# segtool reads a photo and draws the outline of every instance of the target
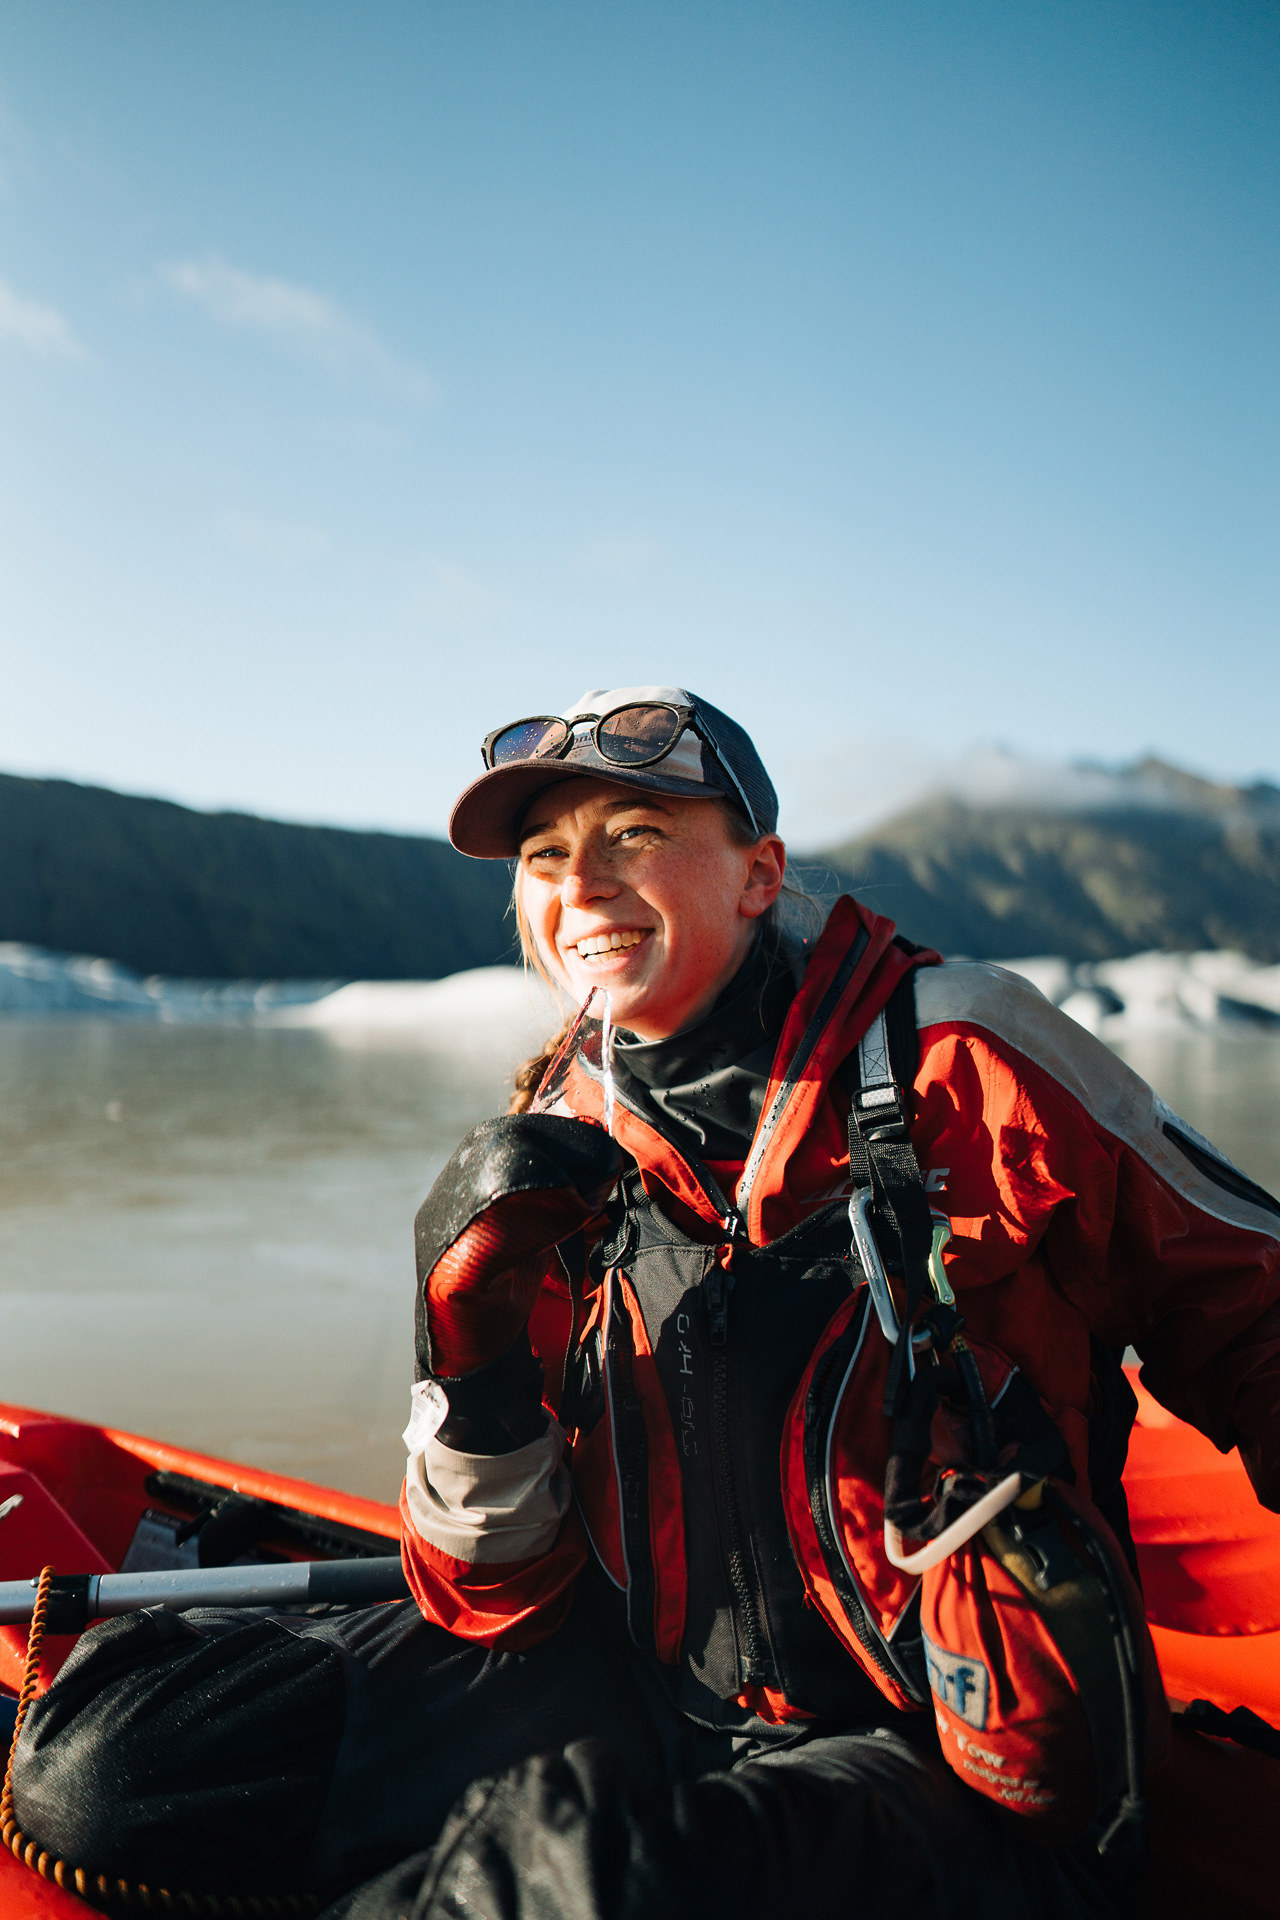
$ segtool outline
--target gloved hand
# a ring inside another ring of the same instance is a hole
[[[471,1373],[506,1354],[525,1327],[545,1275],[548,1253],[599,1213],[628,1160],[608,1134],[589,1122],[547,1114],[517,1114],[484,1121],[464,1139],[418,1212],[415,1228],[418,1274],[418,1360],[420,1377],[453,1378]]]

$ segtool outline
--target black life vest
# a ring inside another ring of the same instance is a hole
[[[647,1195],[638,1174],[630,1174],[615,1197],[609,1231],[591,1254],[592,1276],[607,1304],[594,1336],[571,1364],[564,1413],[571,1430],[588,1433],[608,1407],[616,1461],[622,1538],[627,1570],[626,1625],[635,1644],[654,1654],[655,1583],[673,1572],[654,1563],[654,1502],[679,1502],[682,1509],[685,1601],[675,1698],[689,1716],[716,1726],[744,1725],[756,1716],[739,1701],[753,1689],[765,1689],[816,1720],[846,1725],[892,1715],[884,1697],[810,1601],[793,1551],[783,1504],[781,1452],[787,1412],[824,1332],[863,1281],[843,1200],[828,1204],[764,1248],[740,1238],[715,1246],[689,1236]],[[809,1491],[820,1533],[838,1534],[838,1516],[827,1514],[826,1434],[838,1411],[839,1380],[828,1367],[804,1412]],[[910,1698],[928,1696],[914,1606],[888,1649],[851,1594],[845,1604],[870,1658],[889,1671]],[[636,1383],[635,1338],[627,1294],[639,1310],[669,1419],[680,1489],[664,1486]],[[888,1030],[893,1064],[910,1085],[917,1047],[910,976],[895,995]]]
[[[647,1463],[644,1422],[631,1385],[631,1324],[620,1295],[622,1275],[639,1305],[675,1432],[684,1518],[687,1594],[681,1649],[680,1703],[696,1717],[723,1724],[736,1718],[731,1704],[750,1687],[767,1688],[818,1719],[843,1721],[884,1712],[884,1701],[807,1600],[786,1527],[781,1490],[780,1452],[786,1412],[822,1331],[862,1276],[850,1270],[847,1215],[842,1205],[825,1209],[765,1249],[735,1245],[726,1268],[716,1250],[685,1237],[631,1180],[619,1236],[603,1253],[614,1273],[604,1340],[604,1380],[623,1469],[622,1534],[631,1578],[628,1624],[637,1643],[652,1648],[653,1570],[649,1503],[664,1496]]]

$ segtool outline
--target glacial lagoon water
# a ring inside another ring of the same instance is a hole
[[[0,1020],[0,1399],[77,1414],[387,1500],[396,1497],[411,1373],[412,1219],[418,1203],[465,1128],[503,1104],[509,1069],[545,1021],[545,1012],[508,996],[494,1019],[450,1015],[417,1033],[396,1025],[284,1026],[149,1024],[81,1018]],[[1259,1182],[1280,1190],[1280,1033],[1222,1027],[1212,1031],[1137,1035],[1116,1047],[1186,1117]]]
[[[504,1105],[511,1069],[547,1028],[516,975],[492,1011],[456,1005],[422,1029],[159,1024],[77,1018],[0,1020],[0,1400],[61,1411],[379,1498],[394,1499],[403,1470],[402,1432],[412,1375],[413,1213],[466,1128]]]

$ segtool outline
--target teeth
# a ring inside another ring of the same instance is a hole
[[[576,949],[581,957],[593,957],[605,953],[635,946],[645,937],[643,930],[628,929],[587,937],[576,943]]]

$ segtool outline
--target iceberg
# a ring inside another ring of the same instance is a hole
[[[232,1023],[312,1028],[368,1045],[380,1036],[482,1055],[532,1050],[561,1025],[562,1014],[549,987],[517,966],[486,966],[427,981],[198,981],[141,975],[110,959],[59,953],[26,944],[0,942],[0,1018],[66,1016],[187,1024]]]
[[[466,970],[434,981],[353,981],[302,1004],[273,1006],[259,1017],[272,1025],[320,1029],[336,1040],[367,1047],[382,1040],[400,1045],[410,1043],[463,1054],[476,1060],[503,1059],[535,1052],[562,1024],[563,1014],[551,989],[536,976],[519,967],[499,965]]]
[[[1280,1029],[1280,966],[1260,964],[1237,950],[1213,950],[1187,953],[1152,951],[1101,962],[1073,963],[1058,955],[1004,960],[999,965],[1026,978],[1057,1007],[1104,1040],[1120,1040],[1146,1034],[1212,1030],[1239,1025]]]
[[[118,963],[101,957],[62,954],[30,945],[0,942],[0,1017],[69,1016],[182,1023],[230,1022],[308,1028],[366,1046],[378,1037],[483,1054],[533,1048],[561,1025],[562,1012],[550,987],[518,966],[472,968],[434,980],[372,981],[198,981],[141,975]],[[1028,979],[1052,1003],[1104,1040],[1140,1035],[1246,1026],[1280,1028],[1280,965],[1264,965],[1233,949],[1182,953],[1153,951],[1105,961],[1073,962],[1059,955],[1019,957],[995,963]]]
[[[22,943],[0,942],[0,1015],[86,1014],[116,1018],[173,1021],[241,1020],[328,995],[338,983],[294,981],[200,981],[143,976],[117,962],[99,957],[65,954]]]

